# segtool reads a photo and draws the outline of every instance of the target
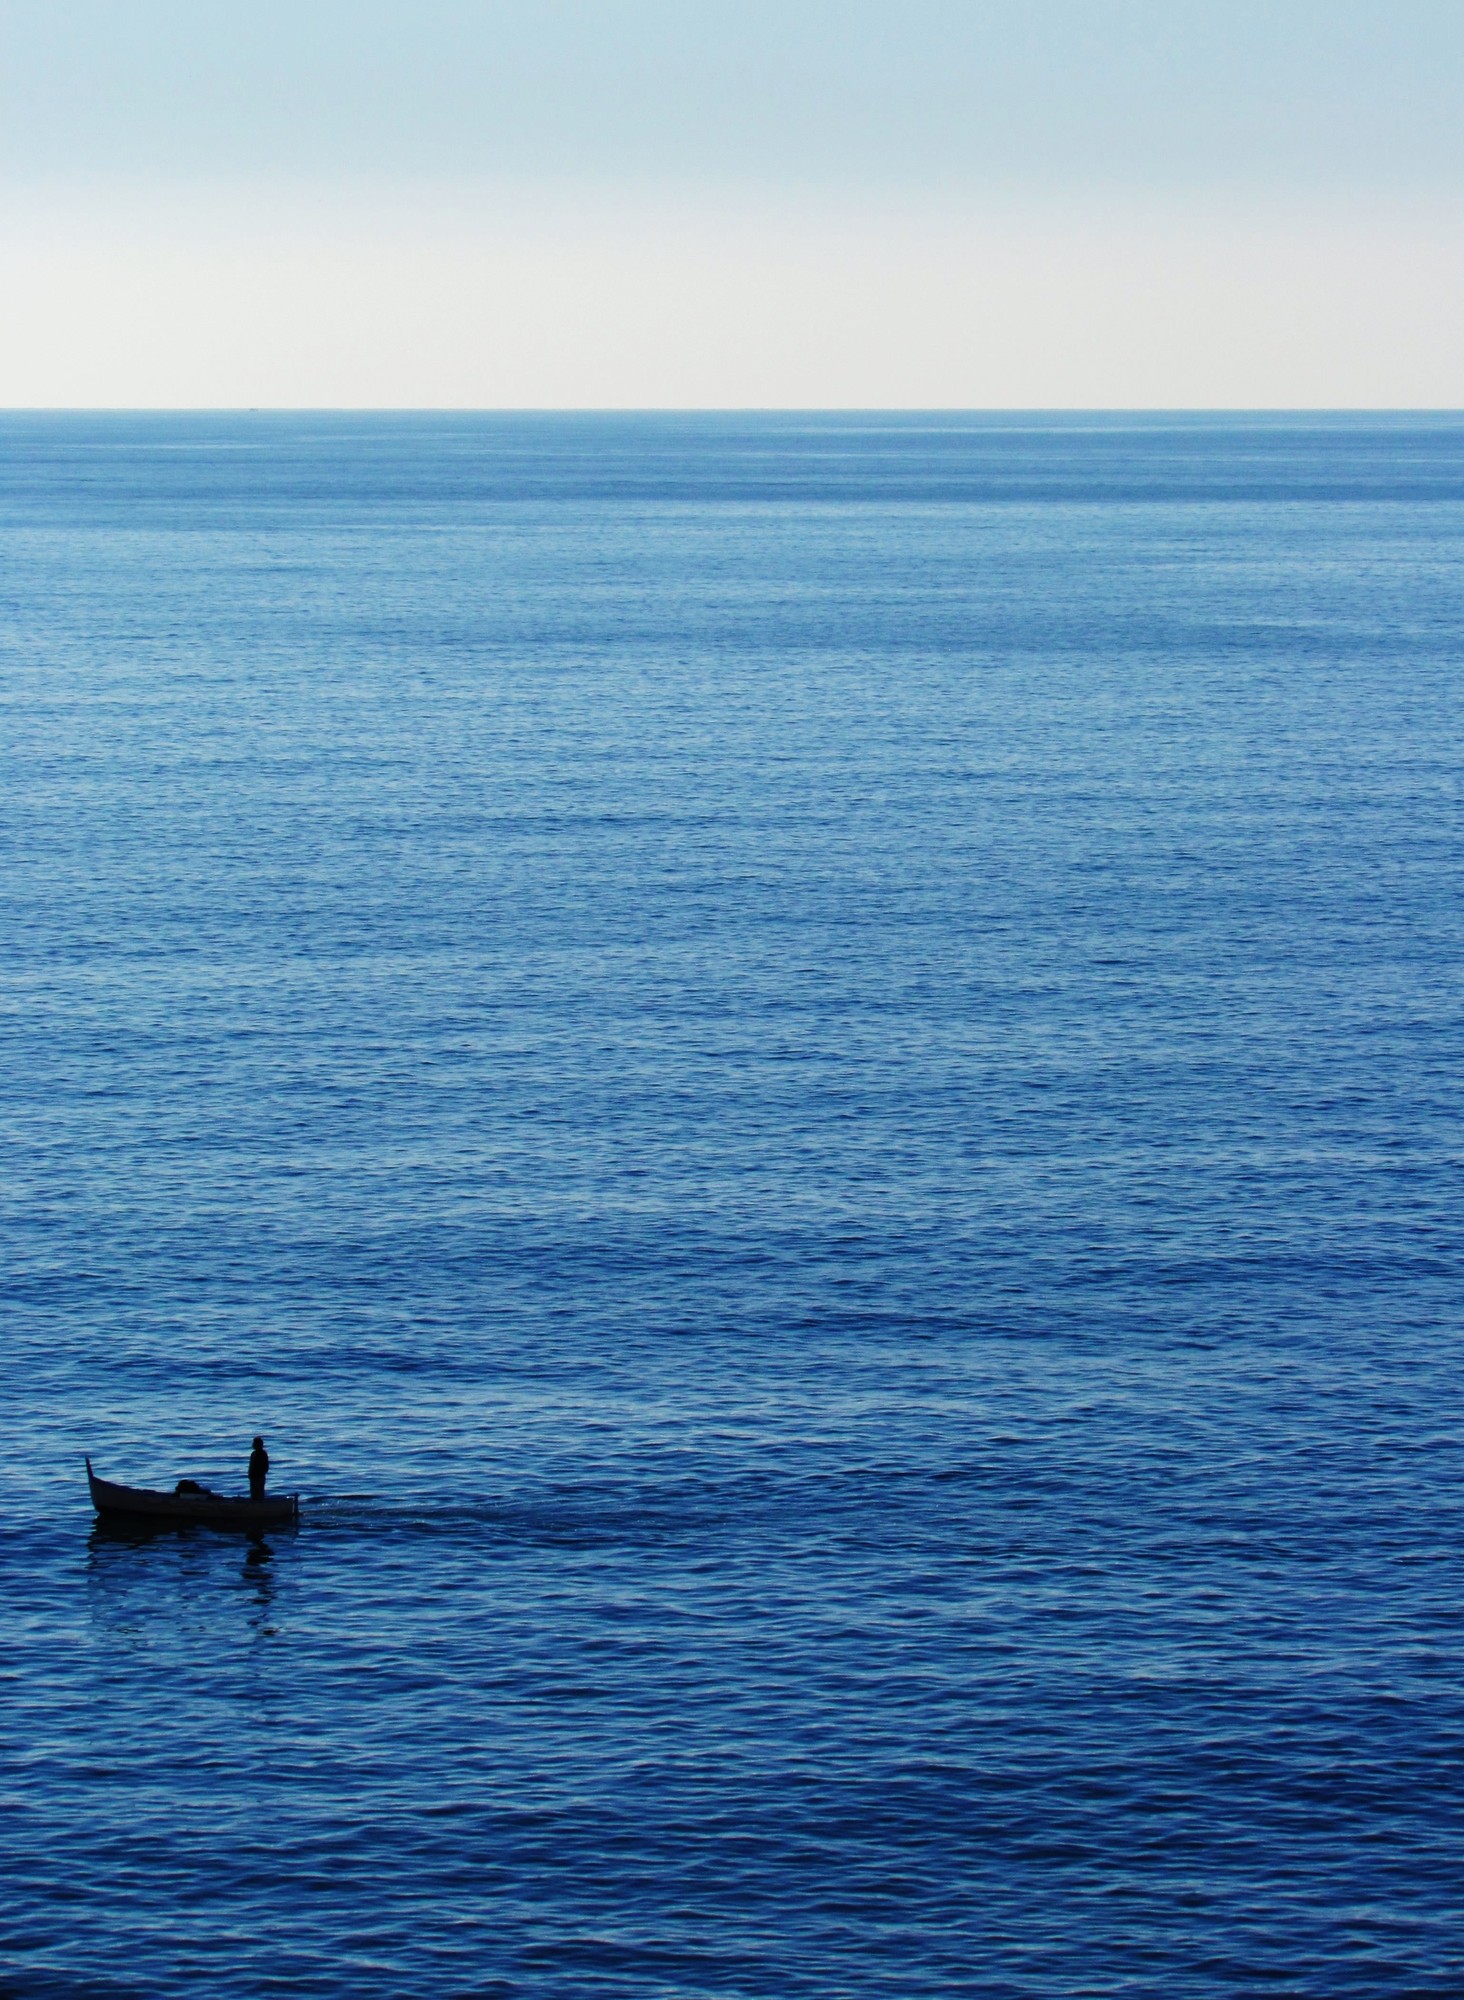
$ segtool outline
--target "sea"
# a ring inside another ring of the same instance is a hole
[[[1464,1124],[1464,416],[280,414],[0,417],[0,1994],[7,2000],[1102,2000],[1464,1993]],[[266,1537],[97,1526],[84,1477],[240,1491],[256,1431],[301,1522]]]

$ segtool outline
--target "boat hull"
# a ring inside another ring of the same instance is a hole
[[[89,1458],[86,1462],[92,1503],[100,1519],[148,1522],[156,1525],[205,1526],[225,1531],[249,1533],[293,1525],[299,1520],[299,1496],[289,1495],[255,1500],[203,1493],[182,1495],[143,1489],[135,1489],[100,1479],[93,1473]]]

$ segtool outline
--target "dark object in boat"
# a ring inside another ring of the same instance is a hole
[[[131,1488],[97,1478],[87,1457],[86,1464],[92,1502],[100,1519],[124,1518],[176,1525],[203,1525],[225,1530],[257,1531],[266,1528],[294,1525],[299,1519],[298,1495],[288,1495],[256,1500],[214,1494],[191,1480],[181,1480],[173,1493]]]

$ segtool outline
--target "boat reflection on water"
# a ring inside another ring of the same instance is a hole
[[[146,1547],[158,1542],[174,1542],[183,1538],[192,1538],[200,1533],[194,1523],[154,1521],[142,1517],[98,1516],[88,1536],[88,1549],[93,1552],[112,1546]]]
[[[271,1613],[275,1589],[275,1579],[270,1566],[274,1559],[274,1551],[263,1538],[254,1538],[251,1543],[242,1566],[243,1579],[253,1588],[257,1606],[253,1621],[262,1636],[274,1637],[274,1627],[264,1622]]]
[[[155,1638],[160,1622],[178,1631],[196,1623],[200,1611],[207,1617],[210,1603],[220,1611],[230,1598],[238,1608],[241,1593],[247,1596],[249,1622],[260,1637],[277,1637],[272,1621],[277,1584],[274,1568],[278,1551],[261,1532],[246,1538],[241,1562],[238,1540],[219,1536],[196,1524],[102,1517],[92,1525],[87,1544],[93,1611],[113,1634],[139,1641],[149,1632]]]
[[[143,1520],[118,1514],[103,1514],[95,1519],[85,1544],[93,1553],[102,1548],[151,1548],[155,1541],[209,1548],[238,1548],[241,1539],[248,1549],[247,1562],[261,1555],[267,1563],[275,1552],[269,1546],[283,1534],[294,1540],[291,1528],[271,1528],[267,1539],[262,1530],[225,1540],[195,1520]]]
[[[101,1516],[94,1521],[88,1536],[88,1550],[94,1553],[102,1549],[117,1546],[147,1547],[159,1543],[173,1544],[186,1543],[227,1549],[231,1545],[198,1523],[186,1521],[172,1522],[135,1517]],[[245,1567],[272,1560],[274,1551],[262,1532],[247,1536]],[[291,1530],[271,1530],[272,1536]]]

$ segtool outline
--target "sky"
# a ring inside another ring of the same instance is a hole
[[[0,0],[0,407],[1080,407],[1460,407],[1464,402],[1464,0],[1163,0],[475,0],[293,0]]]

